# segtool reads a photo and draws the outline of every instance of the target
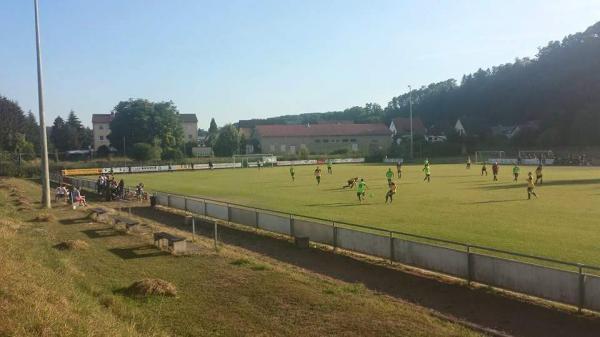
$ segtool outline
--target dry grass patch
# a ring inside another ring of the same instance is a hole
[[[142,297],[155,295],[166,296],[177,296],[177,291],[176,286],[167,281],[160,279],[143,279],[135,282],[125,290],[125,293],[132,296],[140,296]]]
[[[0,238],[5,238],[11,236],[12,236],[21,228],[22,224],[19,222],[15,220],[9,219],[0,219]]]
[[[86,241],[80,240],[69,240],[60,243],[54,246],[58,249],[61,250],[84,250],[88,249],[89,245]]]
[[[53,214],[49,213],[40,213],[32,220],[35,222],[46,222],[55,221],[56,219],[56,218]]]

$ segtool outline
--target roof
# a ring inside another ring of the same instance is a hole
[[[410,133],[410,118],[399,117],[392,120],[395,127],[397,133]],[[413,133],[426,134],[426,129],[420,118],[413,118]]]
[[[390,135],[390,130],[383,124],[317,124],[313,125],[260,125],[256,126],[256,132],[262,137],[293,137],[332,136],[365,136],[386,135]]]
[[[196,114],[178,114],[179,118],[182,123],[197,123],[198,121]]]
[[[92,117],[92,123],[110,123],[112,120],[114,116],[113,114],[93,114]]]

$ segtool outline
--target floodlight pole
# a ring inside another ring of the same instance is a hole
[[[412,89],[410,85],[408,86],[409,90],[409,100],[410,120],[410,155],[411,159],[414,159],[413,144],[413,123],[412,104]]]
[[[48,156],[47,137],[45,122],[43,94],[42,75],[41,54],[39,24],[38,4],[38,0],[34,0],[35,18],[36,45],[37,59],[37,68],[38,90],[39,112],[41,147],[41,162],[42,184],[42,206],[45,208],[51,208],[49,172]]]

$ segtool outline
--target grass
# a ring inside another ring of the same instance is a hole
[[[384,203],[387,186],[385,175],[388,165],[335,165],[333,175],[323,174],[322,183],[317,187],[313,174],[314,166],[296,166],[296,181],[292,182],[287,167],[256,169],[172,172],[117,176],[132,185],[142,181],[148,189],[195,196],[203,196],[258,207],[378,227],[518,252],[600,266],[600,222],[600,172],[599,168],[575,167],[546,167],[544,171],[545,183],[536,187],[539,199],[527,200],[524,176],[535,167],[522,167],[520,182],[512,183],[511,166],[501,166],[500,181],[494,183],[491,176],[481,177],[478,165],[467,171],[463,165],[437,165],[433,162],[431,183],[423,182],[422,166],[408,165],[404,167],[404,174],[398,185],[398,192],[392,205]],[[354,176],[364,177],[369,187],[368,195],[374,195],[364,204],[358,204],[354,191],[340,189],[347,179]]]
[[[217,255],[210,248],[212,242],[209,238],[197,237],[197,244],[203,247],[196,256],[176,257],[154,249],[148,238],[112,231],[108,225],[92,222],[81,209],[74,211],[63,205],[42,213],[53,215],[44,222],[31,222],[40,211],[37,201],[31,211],[19,211],[8,191],[0,188],[0,267],[0,336],[325,336],[478,336],[478,334],[463,327],[437,318],[421,307],[372,292],[362,285],[342,282],[293,267],[244,250],[223,246]],[[143,291],[159,288],[176,290],[177,296],[130,296],[129,291],[141,280]],[[0,179],[0,184],[18,185],[27,195],[39,195],[39,187],[29,181]],[[81,239],[88,244],[85,250],[61,250],[53,248],[60,242],[73,242]]]

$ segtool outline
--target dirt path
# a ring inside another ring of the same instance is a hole
[[[562,336],[566,337],[579,336],[600,336],[600,318],[581,315],[536,303],[524,301],[482,288],[470,288],[459,282],[453,282],[407,270],[402,270],[386,263],[374,263],[354,257],[319,249],[298,249],[287,241],[238,229],[219,226],[219,242],[238,247],[329,277],[353,283],[358,282],[375,291],[431,309],[445,315],[517,336],[539,337]],[[185,230],[192,230],[187,226],[183,226],[182,216],[145,207],[131,208],[134,214]],[[196,234],[213,237],[213,224],[201,223],[196,226]]]

